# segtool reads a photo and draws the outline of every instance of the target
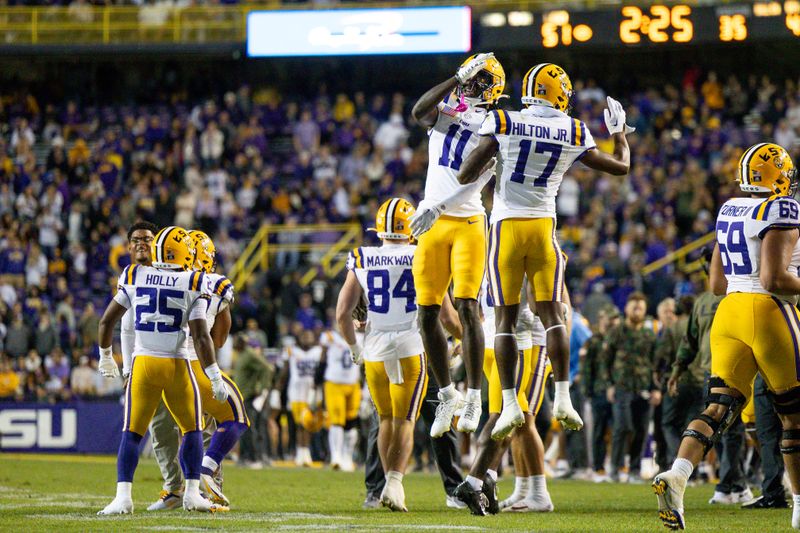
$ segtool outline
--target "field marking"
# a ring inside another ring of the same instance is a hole
[[[22,453],[4,453],[0,455],[0,460],[26,460],[42,462],[61,462],[80,463],[103,464],[116,464],[117,457],[112,455],[90,455],[68,454],[44,454]]]
[[[403,530],[430,530],[439,531],[443,530],[474,531],[489,531],[490,528],[475,526],[433,524],[384,524],[379,524],[381,529],[387,528],[392,531]],[[277,527],[276,530],[286,531],[327,530],[338,530],[345,526],[349,530],[375,530],[375,524],[300,524],[296,525],[286,524]]]

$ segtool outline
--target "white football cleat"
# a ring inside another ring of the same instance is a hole
[[[382,505],[396,512],[409,512],[405,505],[405,498],[404,489],[402,483],[390,482],[388,479],[381,494],[380,500]]]
[[[467,504],[463,502],[459,499],[457,497],[448,495],[446,498],[446,507],[454,509],[467,509]]]
[[[506,510],[511,507],[515,504],[525,499],[524,494],[517,492],[512,492],[512,494],[507,498],[499,502],[499,507],[501,511]]]
[[[453,417],[456,411],[462,407],[463,402],[463,398],[460,392],[456,391],[451,398],[444,400],[441,392],[438,393],[439,403],[436,409],[434,422],[431,426],[430,435],[433,439],[440,437],[445,433],[450,430]]]
[[[491,438],[495,440],[502,440],[511,433],[514,429],[523,425],[524,421],[524,414],[520,407],[516,397],[514,402],[504,406],[500,415],[496,422],[491,434]]]
[[[205,474],[201,474],[200,483],[201,488],[207,495],[212,502],[226,507],[230,505],[228,498],[224,494],[221,487],[212,476]]]
[[[553,407],[553,417],[560,422],[565,429],[578,431],[583,427],[583,422],[579,414],[569,402],[559,402],[557,397]]]
[[[97,512],[97,515],[104,516],[126,514],[132,514],[134,509],[132,499],[128,498],[115,497],[113,501],[101,511]]]
[[[476,401],[465,401],[457,426],[457,430],[461,432],[470,433],[474,433],[476,430],[480,421],[482,410],[480,400]]]
[[[526,498],[519,501],[513,505],[503,510],[507,512],[551,512],[555,509],[548,493],[539,496],[537,499]]]
[[[183,498],[183,508],[187,511],[210,512],[208,513],[225,512],[229,511],[229,507],[216,504],[197,493],[192,494],[188,491],[186,491]]]
[[[652,484],[653,489],[658,498],[659,512],[659,516],[665,527],[672,530],[685,529],[684,510],[683,498],[686,486],[686,480],[670,471],[656,475]]]
[[[181,506],[183,497],[183,492],[171,492],[166,490],[162,490],[159,499],[151,505],[147,507],[147,511],[155,511],[172,510]]]

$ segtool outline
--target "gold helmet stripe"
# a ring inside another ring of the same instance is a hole
[[[535,98],[537,97],[534,91],[537,76],[541,70],[552,63],[543,63],[533,67],[523,84],[526,89],[525,95]]]
[[[163,246],[165,241],[167,237],[177,226],[169,226],[171,227],[164,228],[161,232],[161,236],[158,240],[156,244],[156,261],[164,263],[163,256]]]
[[[385,230],[386,233],[394,233],[394,224],[395,212],[398,204],[400,200],[399,198],[393,198],[386,211]]]
[[[742,183],[746,185],[750,185],[749,167],[749,163],[752,158],[759,149],[767,145],[769,143],[760,143],[753,146],[746,151],[742,157],[740,167],[740,174]]]

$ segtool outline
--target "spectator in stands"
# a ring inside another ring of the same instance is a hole
[[[268,347],[268,340],[265,332],[259,328],[258,323],[255,319],[252,318],[247,320],[245,334],[251,346],[257,346],[262,349]]]
[[[18,374],[14,370],[11,360],[4,356],[0,356],[0,401],[16,399],[19,393],[20,385],[20,380]]]
[[[96,370],[90,364],[89,356],[82,355],[79,360],[79,364],[72,369],[70,380],[70,388],[73,394],[79,397],[88,397],[96,394],[96,389],[95,385],[96,379]]]
[[[81,346],[85,348],[91,348],[96,345],[97,341],[98,328],[99,324],[99,317],[96,312],[93,303],[87,302],[78,323],[78,328],[80,332]]]
[[[35,330],[34,346],[36,350],[41,356],[46,358],[50,355],[55,353],[59,345],[59,338],[58,333],[54,325],[52,324],[50,314],[46,312],[40,315],[38,325]],[[62,356],[64,353],[58,350]]]
[[[25,322],[21,313],[17,313],[12,320],[7,332],[5,340],[5,350],[8,355],[14,358],[19,359],[23,358],[27,355],[31,345],[31,329]]]

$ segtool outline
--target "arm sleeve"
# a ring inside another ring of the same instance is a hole
[[[128,310],[123,317],[121,323],[121,345],[123,364],[123,374],[129,374],[132,367],[132,361],[135,342],[135,319],[133,310]]]
[[[690,314],[689,320],[686,331],[683,336],[679,344],[677,351],[676,358],[673,364],[673,369],[680,369],[685,370],[695,359],[699,351],[699,330],[696,311],[696,308],[693,308]]]

